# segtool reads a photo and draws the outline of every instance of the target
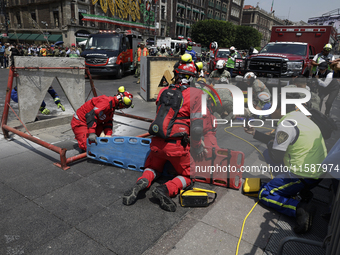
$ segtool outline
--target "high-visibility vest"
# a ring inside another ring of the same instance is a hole
[[[317,57],[316,63],[320,63],[320,60],[323,59],[324,61],[323,55],[324,54],[321,53],[317,54],[318,58]],[[317,70],[317,66],[313,66],[312,71],[313,74],[316,74]],[[330,66],[328,66],[328,70],[331,70]]]
[[[237,59],[233,60],[230,58],[229,58],[226,64],[226,67],[229,68],[234,68],[235,66],[235,64],[236,60]],[[235,57],[235,59],[237,56],[237,52],[235,51],[234,53],[230,54],[231,57]]]
[[[46,48],[41,48],[40,52],[42,56],[46,56],[47,54],[47,52]]]
[[[141,48],[138,48],[137,53],[137,61],[140,62],[141,52]],[[143,50],[143,56],[148,56],[148,51],[145,47]]]
[[[290,168],[290,171],[299,176],[307,178],[312,178],[316,179],[320,177],[323,173],[323,169],[319,167],[322,162],[327,155],[327,150],[320,130],[316,124],[305,116],[302,112],[298,111],[294,111],[287,114],[279,120],[278,124],[280,124],[283,120],[288,119],[286,120],[292,119],[296,121],[299,132],[297,140],[292,144],[289,145],[285,153],[283,161],[284,161],[284,165]]]

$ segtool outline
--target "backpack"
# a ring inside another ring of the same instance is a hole
[[[174,87],[170,87],[163,91],[159,99],[157,106],[158,111],[155,120],[151,124],[149,129],[149,133],[165,139],[169,138],[174,124],[178,113],[183,103],[183,98],[182,91],[187,87],[181,86],[180,88],[172,89]]]
[[[333,131],[338,129],[335,121],[331,118],[327,116],[321,112],[315,109],[308,109],[311,114],[311,119],[319,128],[321,132],[324,139],[326,140],[330,138]]]

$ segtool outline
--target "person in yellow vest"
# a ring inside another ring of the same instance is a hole
[[[145,47],[145,43],[141,41],[140,46],[137,50],[137,54],[136,54],[134,62],[134,66],[136,67],[136,75],[138,79],[137,82],[138,85],[140,82],[140,64],[141,56],[148,56],[149,54],[148,50]]]
[[[311,62],[312,68],[312,72],[310,72],[310,76],[314,75],[316,74],[318,70],[318,66],[323,62],[328,62],[332,63],[335,59],[333,55],[329,52],[332,50],[332,45],[330,44],[326,44],[324,47],[322,52],[315,55],[312,61]],[[330,68],[327,69],[331,70]]]
[[[281,101],[279,97],[277,109],[271,115],[271,119],[279,119],[278,126],[275,132],[275,138],[257,131],[252,127],[246,127],[245,132],[253,135],[253,138],[258,140],[267,144],[267,150],[263,153],[267,163],[273,168],[280,171],[278,175],[273,179],[262,186],[258,194],[260,202],[265,205],[274,209],[279,212],[292,217],[296,217],[297,225],[293,228],[296,233],[304,233],[308,231],[312,223],[312,216],[310,202],[313,196],[310,190],[320,182],[323,170],[320,166],[327,154],[325,143],[320,130],[316,124],[300,111],[295,111],[295,105],[287,105],[287,115],[281,116]]]
[[[234,77],[233,75],[233,71],[235,67],[236,59],[238,55],[238,52],[237,52],[235,47],[233,46],[231,46],[230,49],[230,53],[228,57],[228,59],[226,63],[226,67],[228,72],[230,73],[232,79]]]
[[[42,45],[42,46],[39,52],[39,56],[41,56],[46,57],[47,55],[47,50],[45,45]]]

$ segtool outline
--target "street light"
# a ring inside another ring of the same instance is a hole
[[[49,43],[48,40],[48,30],[47,32],[48,27],[48,23],[44,21],[42,21],[40,22],[46,26],[46,31],[44,37],[46,39],[47,43]]]
[[[47,22],[43,21],[40,22],[46,26],[46,30],[47,30],[48,24]]]

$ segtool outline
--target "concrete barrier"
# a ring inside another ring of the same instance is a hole
[[[14,57],[15,64],[18,75],[16,82],[13,86],[17,85],[18,95],[19,117],[25,123],[33,122],[39,110],[42,101],[43,101],[48,89],[52,84],[53,80],[56,78],[75,112],[81,106],[85,103],[85,69],[70,69],[73,68],[85,68],[85,63],[83,58],[62,58],[40,57]],[[53,69],[41,69],[43,68],[55,68]]]

